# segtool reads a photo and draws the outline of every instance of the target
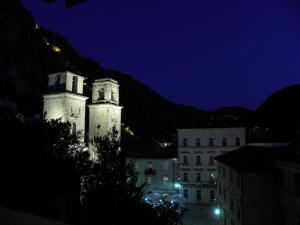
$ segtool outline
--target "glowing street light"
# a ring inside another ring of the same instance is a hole
[[[214,214],[218,216],[220,215],[220,209],[219,208],[215,208],[214,210]]]
[[[179,183],[175,183],[174,186],[176,189],[180,189],[181,185]]]

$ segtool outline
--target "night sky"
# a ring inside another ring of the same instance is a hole
[[[130,74],[138,80],[146,84],[166,98],[174,102],[189,105],[206,110],[210,110],[232,105],[255,109],[273,92],[290,85],[300,83],[300,6],[296,0],[222,0],[125,0],[89,0],[85,3],[68,9],[64,9],[62,0],[54,4],[47,4],[40,0],[22,0],[26,8],[30,10],[37,23],[44,28],[57,32],[65,36],[79,53],[97,61],[104,67]]]

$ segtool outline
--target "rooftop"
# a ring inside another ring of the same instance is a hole
[[[270,159],[276,158],[280,159],[284,156],[293,154],[290,147],[265,147],[249,146],[245,146],[238,149],[224,154],[216,157],[215,159],[220,162],[240,172],[256,172],[268,170],[270,167],[270,163],[271,163]]]

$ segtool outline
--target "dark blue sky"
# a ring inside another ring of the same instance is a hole
[[[272,93],[286,86],[300,82],[300,8],[296,0],[212,0],[88,0],[86,3],[64,10],[62,0],[50,5],[39,0],[22,0],[25,6],[29,9],[39,25],[48,29],[64,35],[78,52],[83,55],[96,60],[104,67],[128,73],[138,80],[146,84],[166,98],[174,102],[193,106],[202,109],[211,110],[225,106],[235,105],[255,109]]]

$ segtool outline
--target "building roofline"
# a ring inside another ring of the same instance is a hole
[[[94,85],[100,82],[109,82],[109,81],[113,83],[118,85],[119,87],[118,81],[114,79],[110,78],[98,78],[100,79],[95,79],[93,83],[93,85]]]
[[[65,71],[53,73],[48,74],[48,77],[55,76],[61,74],[66,74],[70,73],[70,74],[78,76],[84,78],[84,80],[88,78],[87,77],[80,75],[70,71],[67,70]]]
[[[63,91],[65,92],[61,92],[47,93],[42,95],[43,97],[43,98],[48,96],[55,95],[59,95],[63,94],[67,95],[71,95],[75,97],[79,97],[81,98],[88,99],[90,98],[81,94],[75,93],[68,91]]]

